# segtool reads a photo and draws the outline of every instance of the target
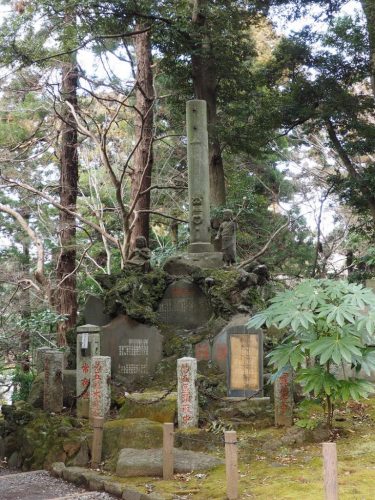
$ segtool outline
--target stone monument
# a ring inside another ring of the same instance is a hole
[[[198,396],[196,384],[197,372],[197,362],[195,358],[187,357],[177,359],[178,399],[178,424],[179,428],[198,427]]]
[[[100,337],[101,327],[94,325],[84,325],[77,328],[77,332],[76,373],[77,373],[76,380],[77,412],[77,416],[87,418],[89,417],[89,397],[90,393],[89,389],[91,364],[92,357],[100,355]]]
[[[196,328],[207,322],[210,318],[212,314],[212,309],[206,296],[200,288],[195,284],[185,278],[178,280],[169,286],[166,291],[162,300],[159,305],[158,311],[160,320],[165,324],[172,325],[186,329]]]
[[[112,361],[112,374],[114,378],[130,381],[138,377],[153,375],[153,370],[162,357],[162,345],[163,337],[156,327],[140,323],[126,315],[120,315],[102,328],[101,339],[101,355],[110,356]]]
[[[218,268],[222,266],[222,253],[214,251],[211,241],[210,200],[209,161],[208,152],[207,111],[206,100],[192,100],[187,102],[186,111],[188,174],[190,242],[187,253],[167,260],[164,269],[171,274],[186,274],[186,269],[197,268]]]
[[[248,330],[244,324],[242,327],[235,327],[227,332],[228,350],[227,374],[228,382],[228,397],[240,397],[263,396],[263,335],[261,330]]]
[[[44,397],[43,410],[57,413],[62,411],[63,407],[63,380],[64,358],[64,352],[57,350],[47,350],[44,355]]]

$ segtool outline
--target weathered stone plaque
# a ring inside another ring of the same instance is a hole
[[[187,329],[195,328],[204,324],[210,319],[212,312],[208,299],[200,288],[195,284],[185,279],[182,279],[175,282],[168,287],[160,304],[158,311],[160,320],[164,323]]]
[[[157,328],[149,325],[142,324],[132,319],[125,315],[120,315],[102,328],[101,341],[101,355],[110,356],[112,361],[112,376],[127,380],[136,378],[140,376],[145,376],[152,375],[156,364],[161,360],[162,354],[162,343],[163,337]]]
[[[85,323],[98,326],[103,326],[111,321],[111,317],[104,312],[104,303],[101,298],[93,295],[89,295],[86,301],[84,308],[84,313]]]
[[[263,393],[263,342],[261,330],[248,330],[243,325],[242,330],[238,327],[232,327],[228,333],[228,396],[233,397],[248,397],[256,394],[262,397]]]

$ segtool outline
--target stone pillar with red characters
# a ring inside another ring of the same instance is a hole
[[[293,371],[291,367],[288,367],[279,375],[275,381],[274,388],[274,397],[275,419],[275,425],[281,427],[289,427],[293,425],[293,410],[294,406],[293,387]]]
[[[108,356],[93,356],[91,361],[90,384],[90,410],[89,415],[91,421],[96,417],[100,417],[104,418],[107,417],[110,409],[111,395],[110,383],[111,381],[111,358]]]
[[[196,385],[197,373],[197,359],[189,357],[185,357],[177,360],[178,397],[178,427],[181,428],[198,427],[198,394]]]
[[[95,325],[83,325],[77,328],[77,351],[76,356],[77,364],[76,392],[77,400],[77,417],[89,418],[89,404],[90,390],[89,392],[91,363],[92,357],[100,355],[100,336],[101,328]]]

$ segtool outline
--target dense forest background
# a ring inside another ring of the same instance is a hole
[[[4,1],[0,33],[1,92],[0,97],[0,339],[2,352],[26,367],[31,334],[47,342],[49,332],[57,330],[59,346],[65,345],[68,332],[77,324],[78,312],[88,293],[102,293],[96,274],[118,274],[133,248],[136,236],[145,236],[153,253],[153,266],[162,264],[167,257],[186,248],[188,240],[187,166],[186,162],[185,101],[194,98],[207,100],[213,234],[224,208],[232,208],[238,219],[238,266],[254,261],[267,265],[273,280],[287,285],[305,277],[338,277],[348,272],[356,280],[371,276],[375,257],[374,234],[375,208],[374,182],[375,156],[375,8],[372,2],[304,0],[236,1],[232,0],[102,1],[91,0],[33,1]],[[338,253],[342,259],[332,265]]]

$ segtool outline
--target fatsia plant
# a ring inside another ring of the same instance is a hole
[[[361,378],[346,376],[346,371],[353,369],[358,373],[362,368],[368,376],[375,368],[375,348],[368,346],[375,343],[375,295],[372,290],[345,280],[336,281],[324,279],[320,280],[309,279],[304,281],[291,290],[280,293],[272,299],[269,307],[251,318],[249,326],[256,328],[274,326],[288,331],[286,338],[268,355],[277,372],[289,365],[296,371],[296,376],[306,394],[312,394],[323,401],[327,417],[327,424],[331,428],[335,404],[353,399],[357,400],[375,390],[373,384]],[[336,377],[340,370],[345,377]]]

